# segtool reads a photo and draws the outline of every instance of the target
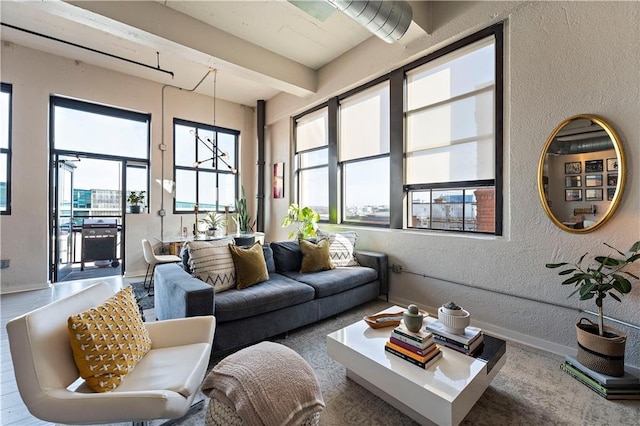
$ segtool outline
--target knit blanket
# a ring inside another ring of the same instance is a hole
[[[202,390],[206,395],[234,408],[246,426],[264,426],[298,425],[311,415],[322,410],[325,406],[317,379],[312,369],[304,359],[292,350],[280,344],[269,342],[262,342],[230,355],[218,363],[207,376],[202,385]]]

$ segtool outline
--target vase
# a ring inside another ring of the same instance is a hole
[[[464,335],[465,329],[470,323],[470,313],[462,309],[449,309],[441,306],[438,310],[438,320],[442,323],[445,330],[450,333],[460,335]]]
[[[137,214],[141,213],[141,206],[139,205],[131,205],[130,208],[130,212],[133,214]]]
[[[626,334],[623,332],[614,328],[606,326],[603,326],[604,336],[599,335],[598,325],[586,318],[581,318],[576,325],[576,333],[578,344],[578,349],[577,360],[586,367],[600,373],[611,376],[619,377],[624,375],[624,358],[626,343]]]

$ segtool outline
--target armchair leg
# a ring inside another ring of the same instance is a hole
[[[200,411],[205,407],[205,399],[200,401],[193,404],[189,409],[182,417],[175,419],[170,419],[160,425],[161,426],[171,426]],[[149,424],[149,422],[132,422],[132,426],[145,426]]]
[[[144,281],[143,282],[143,286],[146,290],[147,289],[146,285],[147,279],[149,273],[149,269],[151,266],[152,265],[148,264],[146,272]]]

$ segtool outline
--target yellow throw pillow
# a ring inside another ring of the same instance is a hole
[[[299,239],[299,245],[302,252],[302,259],[300,273],[323,271],[326,270],[334,269],[330,256],[330,241],[327,239],[321,239],[315,244],[309,241],[303,239]]]
[[[244,248],[231,244],[229,246],[235,267],[237,287],[238,290],[243,289],[255,284],[268,280],[269,276],[261,244],[257,241],[250,248]]]
[[[68,318],[68,329],[75,362],[79,370],[81,376],[92,390],[96,392],[106,392],[114,390],[151,348],[151,340],[143,321],[131,287],[127,286],[100,305]]]

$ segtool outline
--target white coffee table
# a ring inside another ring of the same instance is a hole
[[[497,346],[502,349],[492,354],[485,354],[485,358],[489,358],[489,362],[465,355],[449,348],[441,347],[443,355],[441,359],[427,369],[422,369],[384,350],[385,342],[389,339],[392,327],[372,329],[363,320],[327,335],[327,350],[330,357],[346,367],[347,376],[421,424],[456,425],[462,421],[486,389],[506,360],[504,353],[504,341],[485,335],[485,344],[489,353],[493,350],[489,347]],[[381,312],[388,313],[402,312],[405,308],[394,306]],[[436,318],[427,317],[424,324]]]

